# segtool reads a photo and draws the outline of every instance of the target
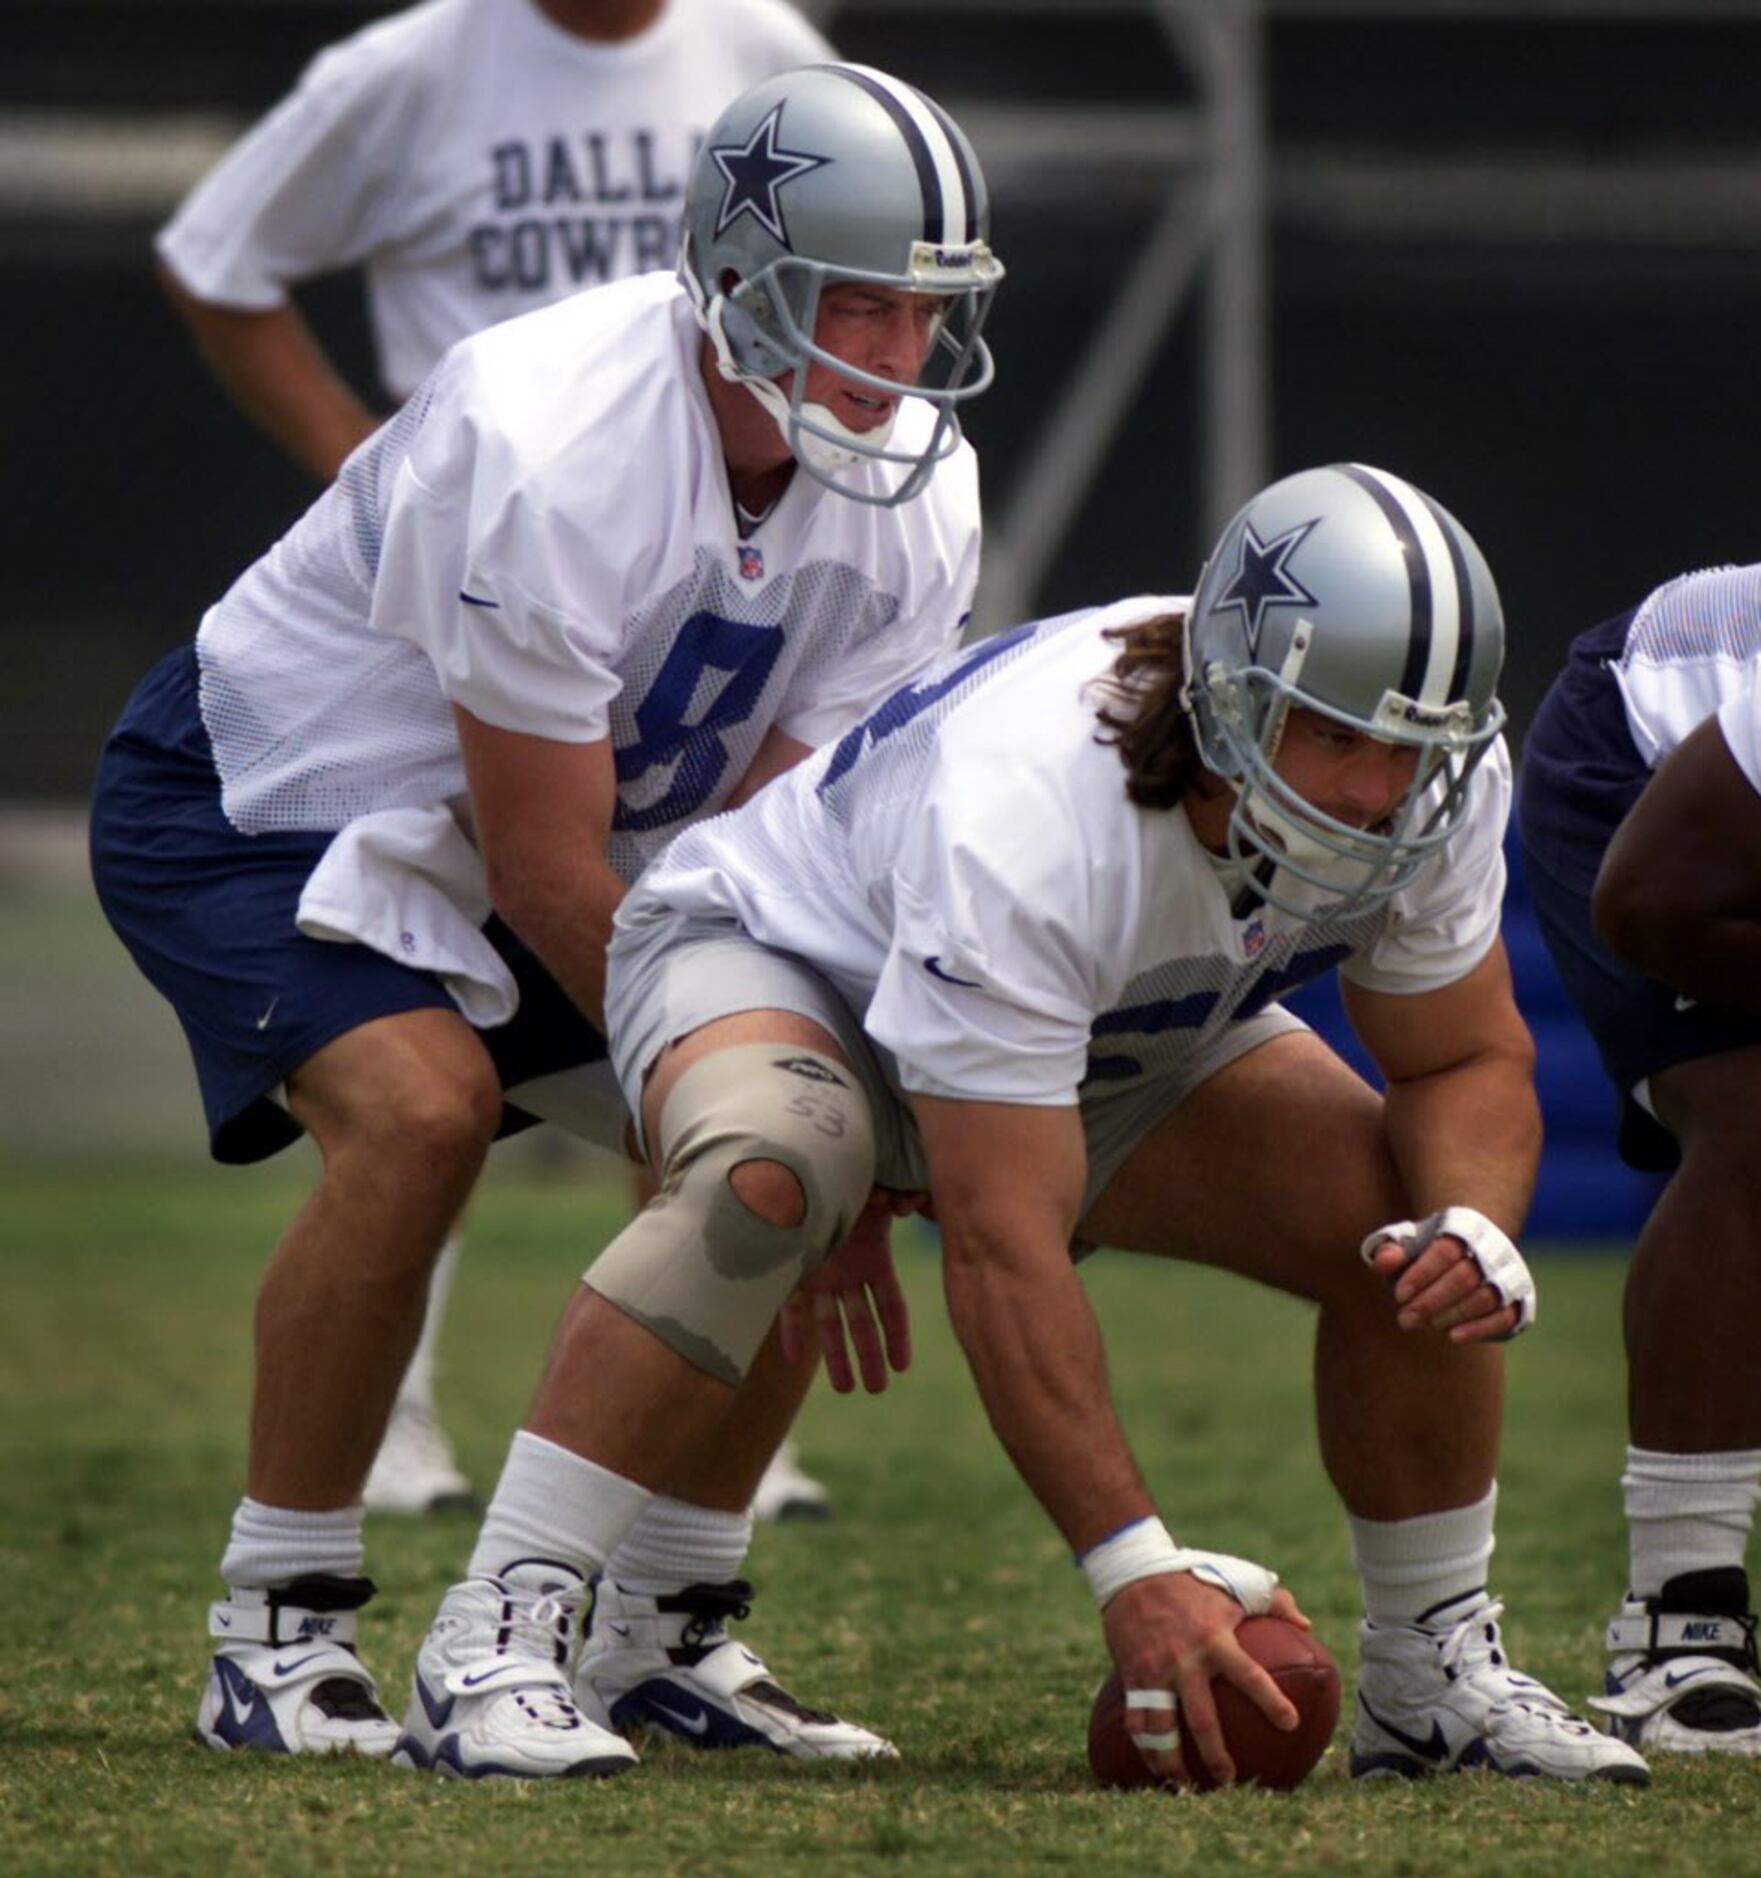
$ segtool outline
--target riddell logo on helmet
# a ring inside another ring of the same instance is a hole
[[[1388,690],[1384,694],[1375,714],[1375,722],[1382,725],[1399,724],[1434,730],[1452,727],[1462,715],[1461,706],[1430,707],[1415,699]]]

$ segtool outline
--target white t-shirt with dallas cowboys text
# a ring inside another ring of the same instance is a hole
[[[767,76],[833,56],[823,38],[783,0],[669,0],[654,25],[626,42],[595,42],[564,30],[529,0],[427,0],[320,52],[289,96],[240,141],[188,197],[158,238],[159,255],[196,296],[231,307],[266,310],[283,304],[288,286],[327,271],[364,263],[382,379],[395,398],[407,397],[449,346],[466,335],[589,286],[676,264],[684,190],[702,137],[727,104]]]
[[[887,1056],[902,1090],[963,1099],[1064,1106],[1180,1064],[1228,1026],[1331,967],[1378,992],[1418,993],[1456,981],[1484,957],[1498,935],[1504,872],[1501,844],[1512,784],[1502,743],[1473,772],[1467,814],[1450,843],[1391,901],[1332,924],[1308,923],[1264,905],[1238,919],[1223,880],[1181,810],[1148,811],[1128,801],[1120,753],[1097,737],[1102,684],[1119,652],[1106,630],[1186,605],[1157,596],[1130,600],[986,640],[947,661],[740,810],[686,831],[644,877],[644,888],[684,912],[735,917],[752,937],[811,963],[835,985]]]
[[[840,737],[862,715],[956,644],[976,579],[980,535],[976,457],[964,442],[916,498],[891,508],[852,500],[799,473],[759,526],[742,539],[700,366],[702,340],[682,286],[656,273],[580,295],[461,343],[394,419],[363,443],[303,519],[208,612],[197,638],[202,703],[228,817],[240,830],[337,830],[367,813],[461,801],[467,789],[451,705],[500,728],[566,742],[612,741],[619,782],[608,860],[626,880],[683,824],[721,807],[772,726],[809,747]],[[923,448],[935,422],[927,404],[906,398],[893,435],[900,448]],[[869,462],[846,475],[856,488],[897,488],[903,469]]]

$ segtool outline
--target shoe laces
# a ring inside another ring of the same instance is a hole
[[[560,1667],[566,1662],[579,1596],[565,1590],[548,1590],[535,1595],[521,1587],[501,1581],[502,1603],[496,1647],[498,1653],[549,1657]]]
[[[1497,1708],[1519,1707],[1568,1713],[1565,1703],[1541,1682],[1515,1671],[1504,1652],[1498,1621],[1505,1611],[1501,1600],[1489,1599],[1447,1630],[1436,1634],[1435,1639],[1444,1673],[1450,1681],[1472,1680],[1484,1688],[1490,1684],[1499,1691],[1494,1704]]]

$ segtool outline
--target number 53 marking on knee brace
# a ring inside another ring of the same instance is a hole
[[[816,1132],[834,1139],[843,1137],[847,1130],[847,1119],[841,1107],[834,1105],[815,1095],[803,1093],[785,1104],[786,1112],[797,1115],[808,1121]]]

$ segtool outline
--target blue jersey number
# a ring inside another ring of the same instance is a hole
[[[781,626],[756,626],[730,621],[710,613],[696,613],[684,623],[645,698],[634,713],[638,740],[614,752],[620,795],[612,823],[615,830],[640,833],[682,822],[700,809],[721,781],[731,758],[720,733],[746,722],[757,705],[781,651],[784,637]],[[673,781],[663,796],[646,808],[631,807],[621,793],[658,765],[673,765]],[[730,674],[698,721],[687,719],[706,670]]]
[[[868,745],[879,743],[892,736],[964,682],[966,678],[1021,641],[1036,628],[1030,624],[984,640],[938,680],[919,687],[908,685],[897,691],[841,739],[816,790],[822,798],[850,770]]]

